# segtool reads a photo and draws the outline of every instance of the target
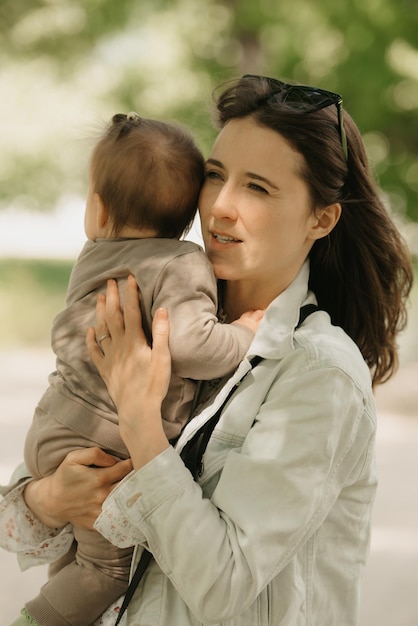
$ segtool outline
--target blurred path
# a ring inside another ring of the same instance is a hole
[[[31,421],[34,408],[45,388],[48,374],[54,369],[54,358],[49,348],[41,351],[31,350],[24,351],[0,352],[0,404],[1,408],[0,419],[0,484],[7,484],[14,467],[21,462],[23,453],[23,444],[26,431]],[[0,604],[1,608],[0,626],[8,626],[18,615],[25,601],[35,596],[46,577],[46,567],[33,568],[22,573],[18,567],[16,557],[0,548],[0,575],[2,583],[0,587]]]
[[[418,626],[418,410],[418,361],[404,364],[393,379],[377,390],[376,397],[378,412],[377,460],[379,484],[374,510],[374,516],[371,553],[364,580],[361,626]]]
[[[418,399],[418,363],[408,358],[394,379],[378,390],[377,399],[379,418],[378,441],[378,465],[380,482],[374,515],[374,528],[371,553],[364,583],[362,616],[360,626],[418,626]],[[54,362],[49,349],[8,352],[0,352],[0,394],[1,404],[0,427],[0,483],[7,483],[12,470],[21,460],[24,435],[31,420],[34,407],[45,387],[48,373],[54,368]],[[0,588],[1,626],[6,626],[16,618],[24,600],[35,595],[46,576],[45,568],[37,568],[21,573],[13,555],[0,550],[0,573],[2,584]]]

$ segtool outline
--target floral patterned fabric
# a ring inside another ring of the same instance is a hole
[[[0,545],[8,551],[17,553],[21,569],[25,570],[34,565],[49,563],[57,559],[67,553],[73,542],[72,524],[67,525],[62,529],[51,529],[40,522],[31,512],[26,505],[22,495],[26,482],[13,489],[0,503]]]
[[[21,570],[26,570],[32,566],[50,563],[58,559],[68,552],[73,542],[72,524],[68,524],[62,529],[52,529],[44,525],[31,512],[26,505],[22,494],[27,480],[7,493],[0,503],[0,545],[8,551],[16,553]],[[109,607],[99,619],[95,622],[94,626],[114,626],[122,601],[121,599]],[[126,615],[121,619],[121,626],[126,625]],[[5,494],[6,488],[1,490]]]

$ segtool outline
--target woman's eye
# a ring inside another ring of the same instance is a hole
[[[268,191],[263,187],[255,183],[249,183],[248,185],[249,189],[253,190],[259,193],[261,193],[268,194]]]
[[[206,178],[209,179],[215,180],[219,180],[222,178],[220,172],[213,170],[207,170],[205,174]]]

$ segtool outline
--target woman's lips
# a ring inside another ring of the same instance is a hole
[[[212,232],[211,234],[213,239],[215,239],[218,243],[222,244],[237,243],[241,243],[241,240],[236,239],[230,236]]]

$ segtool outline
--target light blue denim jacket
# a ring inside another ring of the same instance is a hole
[[[210,406],[188,424],[175,450],[171,447],[140,470],[127,476],[106,501],[95,527],[119,545],[139,544],[135,554],[134,567],[145,545],[155,555],[128,609],[128,625],[165,626],[354,626],[358,619],[361,579],[369,548],[371,512],[376,486],[374,457],[375,437],[375,410],[369,371],[357,347],[342,330],[331,325],[328,315],[322,310],[313,314],[295,331],[301,306],[316,299],[307,289],[309,270],[307,262],[293,283],[268,307],[247,356]],[[204,470],[197,484],[177,454],[201,424],[212,415],[236,381],[241,384],[225,408],[204,455]],[[248,360],[255,354],[264,358],[252,371]]]

